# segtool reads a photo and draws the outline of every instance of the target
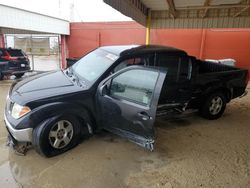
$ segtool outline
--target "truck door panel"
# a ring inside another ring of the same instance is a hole
[[[97,95],[97,100],[99,108],[99,122],[103,128],[121,136],[125,137],[134,142],[152,151],[154,142],[154,129],[153,125],[154,123],[159,96],[166,73],[159,70],[136,66],[131,66],[120,71],[111,76],[104,81],[100,83]]]

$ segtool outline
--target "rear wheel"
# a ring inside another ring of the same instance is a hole
[[[4,76],[4,75],[1,71],[0,73],[0,80],[3,80]]]
[[[202,117],[212,120],[220,118],[223,114],[226,107],[226,100],[225,95],[221,92],[217,92],[213,94],[212,94],[209,96],[208,96],[200,109],[200,113]]]
[[[24,74],[25,73],[17,73],[19,74],[15,74],[15,76],[17,79],[22,77]]]
[[[76,118],[72,116],[67,115],[65,116],[61,116],[52,118],[47,120],[34,129],[33,134],[33,144],[35,149],[38,153],[46,156],[49,157],[55,156],[65,152],[72,148],[78,144],[81,136],[81,126],[79,122]]]

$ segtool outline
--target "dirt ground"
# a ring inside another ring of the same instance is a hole
[[[234,100],[228,105],[224,115],[221,119],[213,121],[205,120],[194,114],[188,117],[176,120],[168,120],[160,119],[156,121],[157,139],[154,152],[150,152],[126,140],[107,133],[96,135],[88,140],[83,142],[74,149],[62,155],[52,158],[45,158],[38,155],[34,150],[30,150],[26,156],[16,156],[12,150],[5,146],[6,142],[6,131],[4,126],[3,115],[6,95],[11,81],[1,81],[0,86],[0,187],[30,187],[59,188],[63,187],[86,188],[113,188],[124,187],[143,188],[147,187],[154,188],[188,187],[192,188],[197,187],[225,187],[229,188],[242,187],[250,187],[250,95],[243,98]]]

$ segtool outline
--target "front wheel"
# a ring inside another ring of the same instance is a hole
[[[45,157],[50,157],[58,155],[65,152],[78,144],[81,136],[81,126],[78,120],[72,116],[65,116],[55,117],[47,120],[34,129],[33,134],[33,143],[32,143],[35,149],[38,153],[47,156]]]
[[[224,94],[220,92],[215,92],[217,93],[212,94],[206,98],[205,102],[203,104],[200,109],[200,115],[205,118],[211,120],[217,119],[221,117],[223,114],[225,110],[226,106],[226,99]]]

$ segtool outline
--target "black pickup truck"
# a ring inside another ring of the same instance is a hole
[[[77,63],[65,70],[41,74],[13,83],[10,89],[6,104],[5,117],[6,126],[14,143],[31,142],[38,153],[48,156],[53,156],[64,152],[77,145],[81,137],[88,136],[99,130],[104,129],[124,137],[152,151],[155,139],[154,130],[154,121],[157,116],[168,116],[181,113],[188,109],[198,109],[202,117],[209,119],[217,119],[222,115],[228,102],[233,99],[246,94],[245,90],[248,82],[248,71],[244,69],[206,62],[197,59],[188,55],[185,51],[169,47],[151,45],[131,46],[107,46],[96,49],[80,59]]]

